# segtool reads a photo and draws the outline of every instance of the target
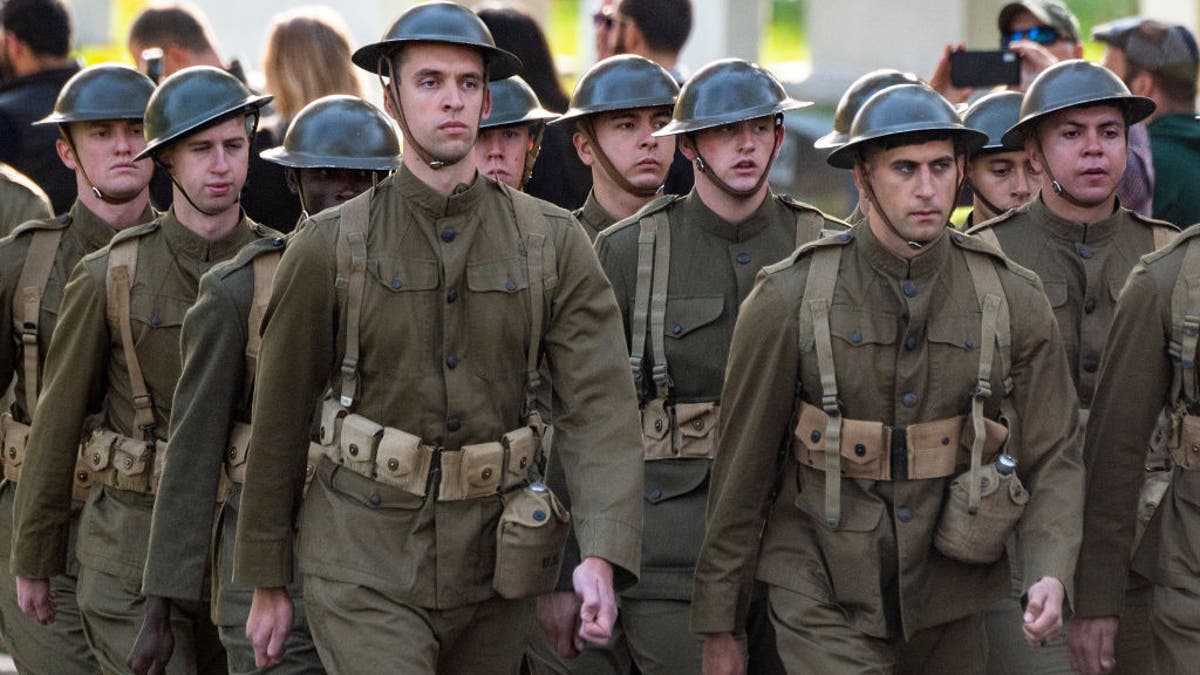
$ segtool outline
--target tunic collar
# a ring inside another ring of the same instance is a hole
[[[593,190],[588,193],[587,199],[579,212],[578,219],[585,227],[590,237],[594,240],[599,232],[615,223],[617,219],[611,216],[597,201]]]
[[[70,233],[83,243],[85,250],[97,250],[108,244],[116,232],[115,228],[90,210],[82,201],[77,199],[66,215],[59,218],[66,218]],[[155,214],[148,204],[139,218],[139,223],[146,223],[154,220]]]
[[[778,206],[773,193],[769,189],[760,207],[747,218],[739,223],[731,223],[713,212],[702,200],[694,189],[683,199],[681,207],[681,216],[688,227],[695,227],[732,242],[741,242],[752,238],[764,230],[771,221],[774,211]]]
[[[207,240],[189,229],[178,220],[173,207],[158,220],[172,250],[186,257],[202,262],[215,262],[229,258],[247,243],[260,235],[260,227],[241,212],[239,220],[230,233],[221,239],[213,241]]]
[[[853,233],[860,243],[863,257],[867,260],[871,267],[882,274],[898,279],[917,279],[933,277],[944,267],[948,257],[951,244],[947,242],[948,237],[945,229],[936,240],[929,244],[914,258],[908,259],[896,255],[886,249],[873,233],[868,222],[864,222],[853,227]]]
[[[1119,200],[1115,203],[1113,212],[1107,218],[1091,223],[1083,223],[1060,217],[1048,208],[1039,193],[1037,198],[1031,201],[1027,207],[1029,216],[1035,224],[1045,228],[1053,235],[1059,238],[1074,242],[1089,243],[1097,243],[1111,238],[1118,230],[1125,219],[1125,209],[1120,206]]]
[[[489,180],[477,173],[471,185],[459,184],[450,196],[444,196],[424,183],[410,171],[408,167],[402,164],[394,177],[395,184],[406,203],[416,210],[423,212],[434,219],[466,214],[475,209],[482,202]]]

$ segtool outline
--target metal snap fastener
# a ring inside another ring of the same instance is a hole
[[[490,468],[484,468],[482,471],[482,479],[487,480],[491,478],[493,474],[493,470]]]
[[[534,511],[532,515],[533,520],[540,522],[544,521],[546,519],[547,515],[545,511],[539,509]]]
[[[123,463],[124,467],[127,469],[131,468],[133,464],[133,459],[131,458],[126,458]]]
[[[696,430],[702,430],[704,427],[704,423],[703,419],[697,419],[693,421],[693,425]]]
[[[822,436],[821,432],[818,430],[813,430],[810,435],[810,441],[814,443],[819,442]]]
[[[854,448],[854,452],[856,456],[861,457],[865,456],[866,452],[865,444],[856,444]]]
[[[306,478],[310,478],[314,475],[315,471],[315,466],[311,464],[306,466]]]
[[[92,463],[95,464],[99,464],[101,459],[101,455],[97,452],[92,455]]]
[[[663,421],[660,419],[656,419],[654,425],[655,431],[661,431],[663,427]]]
[[[526,457],[522,457],[519,462],[519,466],[520,468],[524,468],[526,467],[528,462],[528,458]]]
[[[88,473],[81,471],[76,476],[77,480],[82,483],[86,483],[88,479]]]
[[[942,445],[949,445],[950,441],[950,437],[942,437],[940,441]]]
[[[989,479],[986,477],[982,477],[981,480],[981,487],[986,488],[989,486]]]
[[[399,464],[398,459],[394,458],[389,458],[387,462],[387,466],[388,470],[393,472],[397,471]]]
[[[16,451],[15,447],[10,447],[9,452],[9,457],[15,459],[16,455]]]
[[[357,456],[359,449],[356,444],[350,444],[349,451],[352,456]]]

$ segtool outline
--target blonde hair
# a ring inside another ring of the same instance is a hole
[[[272,20],[263,54],[263,68],[267,91],[275,96],[274,105],[280,117],[288,121],[307,104],[323,96],[334,94],[347,94],[362,97],[361,82],[351,61],[350,33],[343,18],[333,9],[323,6],[308,6],[277,14]]]

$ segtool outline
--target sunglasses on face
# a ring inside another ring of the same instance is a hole
[[[1060,36],[1058,31],[1053,27],[1045,25],[1040,25],[1021,31],[1010,31],[1002,36],[1002,47],[1007,48],[1011,43],[1022,40],[1028,40],[1043,45],[1049,45],[1059,40]]]
[[[596,11],[592,16],[593,26],[598,29],[601,28],[612,29],[616,20],[611,10],[607,11]]]

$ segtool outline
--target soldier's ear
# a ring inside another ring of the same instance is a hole
[[[55,140],[55,146],[56,152],[60,160],[69,170],[74,171],[76,168],[76,159],[72,148],[65,138],[60,137]]]
[[[583,164],[590,168],[595,161],[591,142],[587,135],[580,131],[575,131],[572,137],[572,141],[578,156]]]
[[[290,192],[294,195],[298,195],[300,191],[300,183],[297,169],[289,167],[287,168],[285,173],[287,186]]]

